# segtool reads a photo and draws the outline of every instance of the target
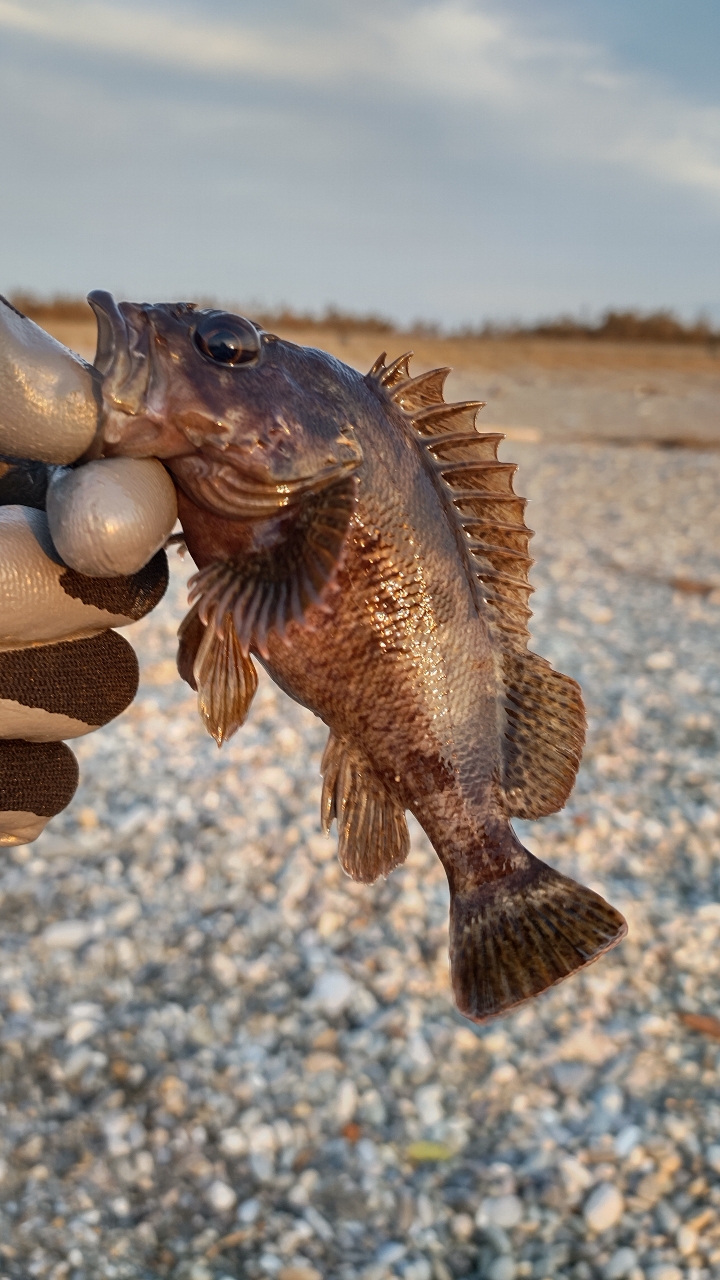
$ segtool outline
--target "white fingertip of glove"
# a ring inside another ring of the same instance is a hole
[[[50,820],[50,816],[39,816],[29,812],[19,811],[0,811],[0,848],[16,846],[32,843],[42,832]]]
[[[133,574],[143,567],[164,544],[177,519],[177,501],[174,485],[161,463],[153,459],[136,459],[119,457],[92,461],[75,469],[57,470],[49,482],[47,497],[48,526],[57,552],[69,567],[85,575],[108,578]]]
[[[0,603],[0,650],[57,642],[88,636],[105,629],[126,626],[137,620],[138,613],[126,615],[84,600],[63,586],[68,571],[58,558],[49,533],[47,518],[44,512],[19,506],[0,507]]]
[[[60,464],[72,463],[88,449],[96,433],[100,407],[95,395],[93,373],[89,365],[28,318],[15,311],[9,304],[0,299],[0,453],[8,456]]]

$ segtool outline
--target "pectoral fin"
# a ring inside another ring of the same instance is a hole
[[[197,607],[193,607],[181,626],[179,636],[178,668],[182,676],[198,693],[198,708],[206,727],[219,746],[237,731],[247,717],[250,705],[257,687],[257,674],[252,660],[243,650],[237,637],[232,616],[227,614],[218,628],[210,618],[208,625],[204,625],[198,616]]]
[[[239,559],[218,560],[201,569],[190,581],[190,602],[197,602],[200,619],[206,624],[213,612],[218,626],[226,616],[233,616],[238,641],[246,655],[252,648],[266,658],[268,638],[273,631],[282,638],[289,623],[305,624],[308,608],[322,603],[339,565],[356,501],[356,479],[350,476],[306,497],[291,519],[286,515],[279,519],[280,536]]]
[[[386,876],[405,861],[409,850],[409,835],[404,810],[390,795],[362,755],[354,746],[337,738],[331,732],[321,766],[323,781],[321,816],[324,831],[328,833],[334,817],[337,821],[339,843],[338,854],[343,868],[353,879],[370,884],[380,876]]]

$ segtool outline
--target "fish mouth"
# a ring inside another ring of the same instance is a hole
[[[129,415],[134,415],[140,412],[147,391],[150,374],[150,337],[148,320],[141,309],[122,304],[118,306],[109,291],[93,290],[87,299],[96,317],[98,329],[94,367],[103,379],[103,397],[109,409],[114,409]]]

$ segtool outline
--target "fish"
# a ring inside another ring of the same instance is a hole
[[[530,565],[524,500],[514,492],[515,465],[497,458],[502,434],[477,430],[478,402],[445,402],[446,367],[411,376],[408,353],[388,362],[384,352],[365,376],[324,352],[283,340],[243,317],[186,304],[116,304],[109,294],[97,291],[88,297],[98,317],[97,374],[101,378],[103,455],[160,458],[177,486],[179,519],[198,572],[191,578],[190,611],[180,627],[178,667],[197,692],[201,715],[220,745],[248,716],[260,664],[289,696],[316,714],[330,729],[322,764],[321,821],[326,832],[337,822],[339,859],[348,876],[367,885],[402,865],[409,853],[408,811],[416,817],[443,864],[450,890],[449,946],[452,987],[459,1012],[477,1023],[504,1014],[590,964],[619,942],[628,929],[622,915],[599,895],[542,862],[521,844],[511,820],[541,818],[563,808],[573,787],[584,744],[585,714],[579,686],[529,649]]]

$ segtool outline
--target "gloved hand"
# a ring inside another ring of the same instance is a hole
[[[76,462],[92,456],[98,416],[93,370],[0,298],[0,846],[30,843],[71,799],[78,781],[77,762],[63,739],[78,737],[107,723],[130,704],[138,687],[138,664],[132,648],[114,629],[142,618],[162,598],[167,584],[167,561],[162,546],[176,520],[175,489],[160,463],[149,460],[117,459]]]

